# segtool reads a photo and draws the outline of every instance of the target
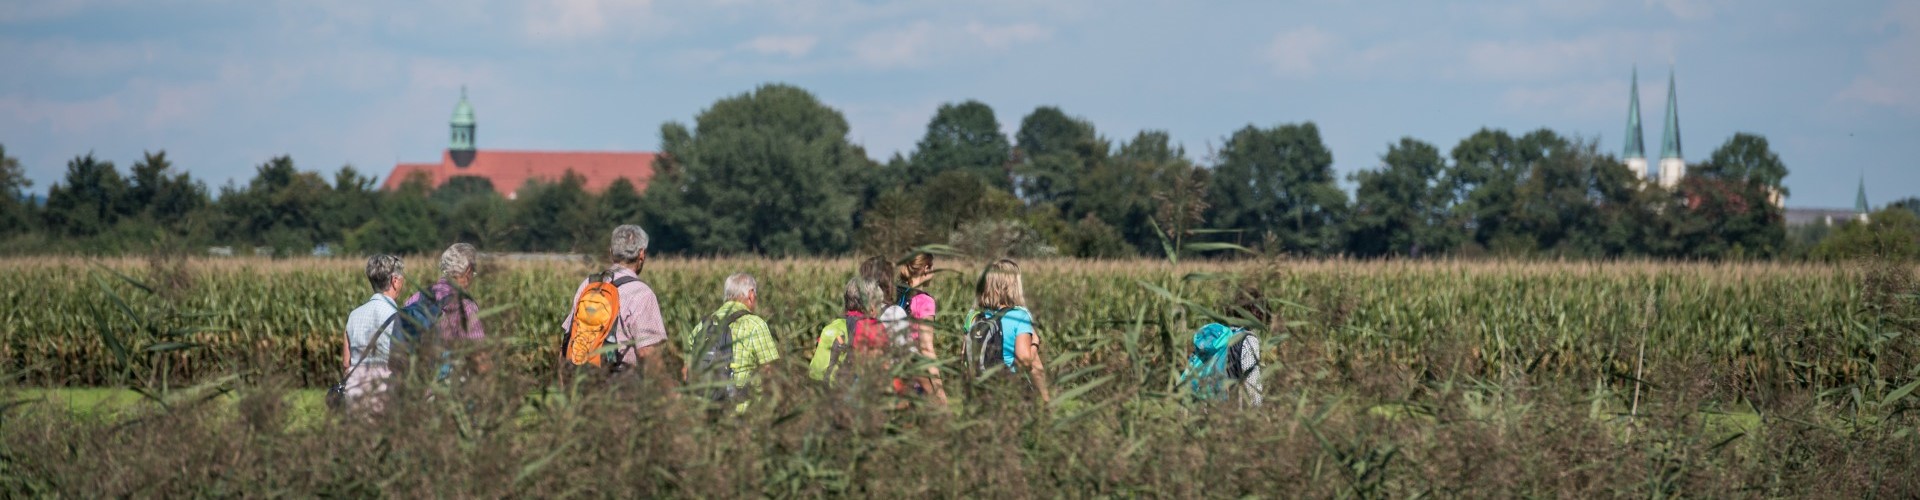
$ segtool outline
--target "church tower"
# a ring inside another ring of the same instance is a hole
[[[1677,95],[1674,76],[1670,69],[1669,83],[1661,159],[1659,163],[1659,183],[1670,190],[1677,187],[1685,173],[1686,165],[1682,157],[1680,133],[1677,112]]]
[[[1857,220],[1863,223],[1869,222],[1869,218],[1870,206],[1867,199],[1864,184],[1864,176],[1862,175],[1856,197],[1855,210]]]
[[[1648,164],[1644,150],[1644,144],[1637,87],[1637,68],[1635,68],[1630,89],[1630,105],[1628,114],[1623,155],[1626,165],[1633,174],[1635,179],[1643,182],[1647,179],[1648,169]]]
[[[476,152],[475,141],[475,131],[476,125],[474,112],[467,99],[466,91],[463,85],[460,100],[456,106],[450,121],[451,137],[448,154],[457,166],[463,168],[471,164]]]

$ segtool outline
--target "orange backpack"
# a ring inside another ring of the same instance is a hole
[[[575,298],[571,323],[567,325],[566,335],[563,344],[564,352],[569,362],[576,366],[586,364],[606,367],[612,371],[620,371],[623,367],[623,348],[601,353],[602,348],[616,336],[619,319],[619,286],[639,281],[637,277],[627,276],[613,278],[611,272],[602,272],[589,277],[587,286]]]

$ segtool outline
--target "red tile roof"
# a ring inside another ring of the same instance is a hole
[[[531,178],[546,182],[558,182],[569,169],[585,177],[585,189],[596,193],[602,191],[617,178],[626,177],[640,191],[644,191],[653,174],[653,163],[657,154],[652,152],[567,152],[478,150],[470,163],[466,167],[457,166],[451,153],[444,150],[440,163],[402,163],[397,165],[383,183],[385,191],[395,190],[416,172],[425,172],[432,187],[438,187],[454,176],[474,176],[487,178],[501,195],[510,197]]]

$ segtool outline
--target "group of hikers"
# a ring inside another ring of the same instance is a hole
[[[648,234],[637,225],[620,225],[612,231],[608,257],[612,265],[582,280],[560,328],[559,373],[597,373],[607,378],[654,381],[669,387],[692,384],[684,389],[744,411],[754,398],[757,376],[769,370],[782,354],[766,320],[756,313],[760,300],[757,278],[747,273],[733,273],[722,282],[722,305],[681,338],[687,356],[683,363],[667,346],[670,339],[656,293],[641,277],[647,258]],[[475,283],[478,253],[470,243],[455,243],[439,255],[438,280],[401,300],[408,286],[404,263],[399,256],[382,254],[369,257],[364,273],[373,294],[346,317],[342,382],[329,392],[329,403],[365,412],[381,412],[398,360],[432,367],[434,379],[444,381],[486,374],[492,365],[478,343],[486,338],[478,304],[464,292]],[[865,373],[849,370],[858,359],[891,369],[890,393],[947,404],[946,385],[935,346],[937,301],[925,288],[934,275],[934,255],[920,252],[898,264],[879,257],[864,260],[844,286],[842,315],[822,327],[806,371],[812,379],[828,384],[851,384]],[[1028,309],[1018,263],[1003,258],[988,264],[978,279],[962,342],[966,349],[961,365],[974,380],[1024,380],[1027,393],[1043,402],[1051,398],[1033,312]],[[1261,400],[1258,339],[1250,330],[1211,322],[1195,332],[1181,383],[1196,400],[1224,399],[1237,392],[1244,404],[1257,406]]]

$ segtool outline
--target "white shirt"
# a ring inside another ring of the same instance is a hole
[[[348,317],[346,327],[350,353],[350,365],[361,363],[384,366],[387,362],[393,337],[400,331],[398,321],[388,322],[399,310],[393,299],[383,294],[374,294],[367,302],[353,310]],[[382,325],[387,325],[387,334],[377,334]]]

